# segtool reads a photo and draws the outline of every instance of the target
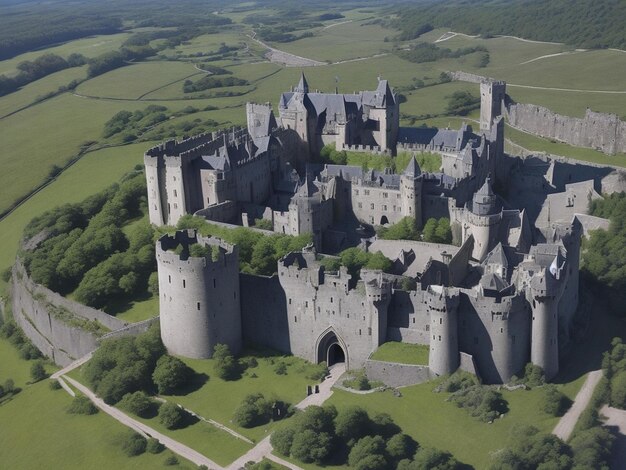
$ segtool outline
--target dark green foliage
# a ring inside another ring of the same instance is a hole
[[[320,162],[323,163],[333,164],[340,165],[347,165],[347,155],[346,151],[337,151],[334,145],[325,145],[320,151]]]
[[[331,452],[332,448],[332,436],[326,432],[316,432],[310,429],[306,429],[301,432],[295,434],[291,448],[291,453],[294,458],[306,463],[320,463],[327,459]]]
[[[611,378],[611,387],[610,402],[612,406],[623,409],[626,409],[626,371],[620,371]]]
[[[433,218],[429,218],[423,228],[423,238],[425,242],[440,243],[450,244],[452,240],[452,236],[449,218],[442,218],[438,220]]]
[[[446,113],[449,115],[457,115],[464,116],[468,114],[473,110],[480,108],[480,97],[474,95],[468,91],[456,91],[451,95],[447,96],[448,101],[446,107]]]
[[[164,355],[156,362],[156,367],[152,375],[152,379],[160,394],[171,394],[181,389],[188,383],[192,376],[193,372],[186,364],[179,359],[168,355]]]
[[[338,413],[335,419],[335,431],[336,435],[350,446],[351,446],[357,441],[370,433],[372,428],[369,416],[363,408],[356,406],[352,406],[343,409]]]
[[[167,120],[171,115],[166,107],[157,105],[151,105],[141,110],[137,110],[133,112],[124,110],[117,113],[108,121],[104,124],[103,137],[108,138],[127,132],[131,132],[135,134],[141,134],[147,131],[154,126]]]
[[[609,231],[599,230],[592,231],[589,238],[583,240],[582,268],[584,272],[594,283],[601,296],[606,299],[612,312],[623,317],[625,311],[623,307],[626,301],[626,193],[622,192],[613,194],[602,199],[592,201],[590,207],[592,215],[610,219]]]
[[[485,422],[491,422],[508,411],[508,404],[499,392],[493,389],[479,385],[474,385],[455,392],[450,396],[450,400],[460,407],[468,410],[473,417]]]
[[[239,365],[230,351],[229,346],[222,344],[217,344],[214,349],[213,358],[216,361],[215,366],[215,371],[218,377],[224,380],[235,380],[241,377],[241,373]]]
[[[59,380],[51,380],[49,383],[49,388],[52,390],[59,390],[63,387],[62,386]]]
[[[233,420],[237,425],[245,428],[249,428],[261,425],[269,422],[272,417],[272,403],[265,399],[263,394],[258,393],[246,396],[243,401],[235,411]]]
[[[3,385],[0,385],[0,398],[10,395],[14,395],[20,392],[21,388],[15,386],[13,379],[10,378],[5,381]],[[51,383],[59,383],[56,381],[52,381]]]
[[[284,362],[280,361],[282,362],[277,363],[275,367],[274,368],[274,372],[278,375],[287,375],[287,366]]]
[[[411,25],[407,25],[403,29],[401,34],[399,35],[398,39],[402,41],[408,40],[415,39],[428,32],[433,30],[433,26],[429,23],[415,23]]]
[[[574,455],[573,463],[575,469],[608,469],[611,455],[612,446],[615,440],[615,436],[610,431],[603,427],[598,426],[575,434],[569,443]]]
[[[145,392],[139,391],[133,393],[129,393],[123,396],[119,403],[119,407],[124,410],[143,418],[149,417],[155,406],[155,404]]]
[[[545,382],[545,376],[543,370],[540,366],[535,365],[531,363],[527,363],[524,370],[524,374],[520,380],[519,378],[516,382],[523,383],[529,387],[535,387],[543,385]]]
[[[551,384],[544,387],[543,405],[542,407],[544,412],[553,416],[561,416],[568,410],[572,403],[570,399],[557,389],[554,385]]]
[[[379,269],[390,273],[393,263],[380,252],[372,253],[364,251],[356,247],[343,250],[339,255],[339,266],[346,266],[354,281],[360,279],[360,271],[362,268],[369,269]],[[338,262],[331,258],[325,258],[321,262],[330,268],[336,268]]]
[[[310,380],[319,381],[323,380],[327,376],[329,375],[329,370],[325,361],[312,367],[311,366],[311,370],[306,377]]]
[[[406,216],[402,218],[395,224],[388,226],[382,226],[378,228],[377,233],[379,238],[387,240],[419,240],[421,239],[419,230],[417,228],[415,218]]]
[[[48,375],[45,369],[42,361],[38,361],[33,363],[30,370],[30,374],[33,382],[37,382],[42,380],[48,377]]]
[[[239,249],[240,271],[253,274],[271,275],[277,271],[277,261],[288,253],[294,251],[298,251],[311,242],[311,235],[307,234],[295,237],[277,234],[268,236],[244,227],[229,229],[209,224],[204,219],[194,216],[187,215],[180,218],[177,229],[197,228],[202,235],[216,236],[229,243],[238,245]]]
[[[158,279],[158,272],[154,271],[149,275],[148,282],[148,292],[155,296],[158,296],[159,292]]]
[[[415,470],[427,469],[431,470],[454,470],[462,467],[450,453],[433,448],[425,447],[418,450],[414,456],[414,460],[408,468]]]
[[[41,358],[42,356],[41,352],[27,339],[25,339],[24,343],[19,346],[19,354],[22,359],[29,360]]]
[[[118,51],[113,51],[107,52],[89,60],[88,77],[92,78],[110,71],[125,66],[131,61],[140,60],[155,55],[156,51],[149,46],[130,46],[123,47]]]
[[[90,399],[84,396],[76,396],[67,410],[67,412],[71,414],[92,415],[98,413],[98,408],[92,403]]]
[[[415,453],[417,449],[417,443],[409,436],[405,434],[396,434],[387,441],[386,448],[387,455],[392,459],[397,462],[401,460],[411,458]]]
[[[194,82],[190,80],[184,81],[183,88],[184,93],[191,93],[203,91],[208,89],[247,85],[250,83],[246,80],[231,76],[225,77],[217,77],[213,75],[208,75]]]
[[[139,434],[135,432],[131,432],[123,435],[122,440],[122,449],[127,456],[131,457],[143,454],[146,450],[147,442],[145,438]]]
[[[350,467],[359,468],[359,463],[365,459],[369,459],[374,456],[384,457],[382,461],[386,463],[384,458],[385,446],[385,440],[380,436],[366,436],[359,440],[351,449],[348,460]],[[383,469],[384,467],[378,467]]]
[[[166,447],[157,440],[158,439],[153,438],[149,438],[147,442],[147,446],[146,449],[148,453],[155,454],[161,453],[165,448]]]
[[[480,46],[464,48],[453,51],[447,48],[442,48],[430,43],[419,43],[408,50],[403,50],[398,52],[398,55],[402,58],[411,62],[418,63],[433,62],[441,59],[450,58],[457,58],[477,52],[486,52],[485,48]]]
[[[158,415],[160,423],[168,429],[176,429],[182,426],[185,420],[186,416],[186,412],[175,404],[169,402],[165,402],[160,406]]]
[[[281,428],[272,433],[271,438],[271,443],[274,449],[279,453],[285,456],[289,456],[290,454],[294,436],[295,432],[295,429],[289,426]]]
[[[467,389],[473,386],[478,385],[478,381],[474,375],[462,371],[458,371],[454,373],[440,385],[440,390],[444,392],[453,393],[458,391]]]
[[[519,426],[513,430],[511,438],[511,447],[497,453],[494,459],[493,470],[502,470],[514,468],[525,469],[542,468],[560,470],[565,470],[571,467],[572,461],[570,448],[555,436],[541,433],[535,428],[531,426]]]
[[[136,337],[125,337],[104,341],[94,353],[92,358],[82,369],[83,375],[94,391],[108,404],[114,404],[121,400],[124,395],[140,390],[150,390],[153,386],[152,375],[158,359],[166,352],[161,340],[158,325],[153,327],[147,332]]]
[[[164,464],[166,466],[175,466],[179,464],[179,462],[178,458],[174,455],[170,455],[165,459]]]
[[[409,9],[403,7],[399,15],[396,24],[408,38],[417,25],[429,23],[436,28],[443,27],[468,34],[488,36],[493,35],[513,35],[536,40],[562,42],[584,48],[611,47],[625,49],[626,45],[626,37],[623,26],[623,19],[626,15],[626,6],[623,1],[607,0],[593,1],[593,8],[589,8],[589,3],[585,0],[552,0],[548,2],[541,0],[532,0],[516,3],[501,1],[496,2],[483,0],[472,2],[457,0],[445,2],[434,2],[430,5],[421,5],[417,8]],[[584,21],[581,21],[581,12],[585,12]]]

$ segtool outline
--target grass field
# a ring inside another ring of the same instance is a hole
[[[406,364],[423,365],[428,365],[429,359],[429,347],[426,345],[421,345],[396,342],[387,342],[382,345],[369,357],[374,360],[383,361]]]
[[[265,358],[258,358],[258,366],[247,370],[241,379],[234,381],[224,381],[214,373],[214,360],[202,360],[182,359],[199,374],[206,374],[209,378],[200,388],[186,395],[167,397],[171,400],[176,402],[206,418],[210,418],[236,430],[243,435],[255,441],[259,441],[274,427],[273,423],[249,429],[241,428],[231,422],[235,410],[247,395],[253,393],[262,393],[267,398],[275,397],[294,405],[306,397],[306,386],[316,382],[305,377],[311,371],[311,365],[301,359],[291,356],[286,357],[274,356]],[[287,375],[279,375],[274,372],[275,365],[271,363],[284,362],[287,366]]]
[[[491,454],[507,445],[511,430],[516,424],[531,424],[545,432],[550,432],[559,420],[546,414],[540,408],[543,391],[540,387],[529,391],[501,392],[508,402],[510,410],[503,419],[499,419],[492,424],[483,423],[473,418],[464,410],[445,400],[449,394],[443,393],[433,393],[433,389],[440,380],[401,389],[402,397],[397,398],[390,392],[380,392],[364,395],[357,395],[337,390],[328,402],[339,408],[352,405],[362,406],[371,414],[384,412],[389,413],[402,430],[413,437],[420,445],[435,447],[449,451],[461,462],[472,465],[477,469],[487,468]],[[562,387],[563,392],[570,397],[574,397],[584,380],[584,376],[574,382]],[[457,438],[452,438],[451,429],[460,430]]]

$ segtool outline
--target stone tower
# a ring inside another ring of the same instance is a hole
[[[432,372],[438,375],[452,374],[459,366],[458,319],[457,309],[459,304],[459,297],[457,293],[441,286],[429,286],[425,294],[425,300],[430,319],[430,340],[429,367]]]
[[[480,123],[480,130],[487,132],[491,130],[494,121],[497,117],[502,115],[502,106],[505,98],[506,90],[506,83],[503,81],[496,81],[491,80],[481,82],[480,87],[481,102]]]
[[[531,278],[530,285],[530,292],[532,311],[531,356],[531,362],[543,369],[546,380],[550,380],[558,373],[559,367],[558,332],[558,304],[560,293],[560,286],[558,280],[561,273],[557,264],[559,256],[557,256],[549,269],[542,269]]]
[[[400,178],[401,209],[403,216],[407,216],[415,218],[418,229],[421,229],[423,223],[422,216],[422,177],[420,168],[414,156],[413,156]]]
[[[193,230],[176,232],[174,236],[166,235],[158,240],[156,248],[159,285],[161,338],[169,353],[191,358],[211,358],[215,344],[227,344],[235,355],[240,351],[242,342],[240,300],[238,248],[227,244],[218,239],[199,235]]]
[[[466,222],[463,240],[467,239],[469,236],[468,230],[474,237],[474,247],[472,257],[479,261],[483,261],[489,252],[494,248],[497,243],[499,226],[501,221],[501,212],[497,201],[497,197],[492,189],[490,178],[486,178],[484,185],[474,194],[471,211],[466,211]]]

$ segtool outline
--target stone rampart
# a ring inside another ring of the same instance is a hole
[[[433,378],[428,365],[412,365],[380,361],[369,359],[365,363],[365,369],[368,379],[372,381],[380,381],[389,386],[394,387],[413,385],[425,382]]]
[[[506,111],[509,124],[513,127],[526,132],[546,138],[557,140],[575,146],[591,148],[598,150],[610,155],[618,153],[626,153],[626,122],[621,121],[617,115],[611,114],[598,113],[587,109],[584,118],[577,118],[558,114],[544,107],[531,104],[509,103]]]
[[[484,82],[489,81],[489,78],[482,76],[474,74],[461,71],[456,71],[452,72],[447,73],[451,80],[462,81],[472,83],[477,83],[479,84]]]

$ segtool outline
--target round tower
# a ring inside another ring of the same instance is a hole
[[[401,210],[403,217],[414,217],[418,229],[421,229],[423,224],[422,215],[422,183],[421,170],[414,156],[413,156],[400,178]]]
[[[429,367],[432,372],[438,375],[452,374],[459,366],[458,319],[457,309],[459,302],[458,293],[449,290],[441,286],[429,286],[425,294],[425,299],[430,317],[430,340]]]
[[[192,230],[176,232],[174,236],[166,235],[158,240],[156,248],[159,284],[161,337],[169,353],[191,358],[211,358],[215,344],[227,344],[235,355],[240,351],[242,339],[241,328],[240,295],[238,249],[216,238],[201,236]]]
[[[531,351],[531,362],[543,369],[546,380],[551,380],[559,371],[558,340],[558,307],[559,287],[558,280],[547,269],[543,269],[531,278],[530,285],[530,291],[532,314]]]
[[[482,261],[495,246],[498,238],[499,225],[501,220],[501,214],[495,193],[492,190],[490,178],[486,178],[484,185],[474,194],[471,211],[467,212],[467,218],[468,228],[474,237],[474,247],[472,255],[475,259]],[[468,238],[470,234],[466,233],[463,238],[464,240]]]

